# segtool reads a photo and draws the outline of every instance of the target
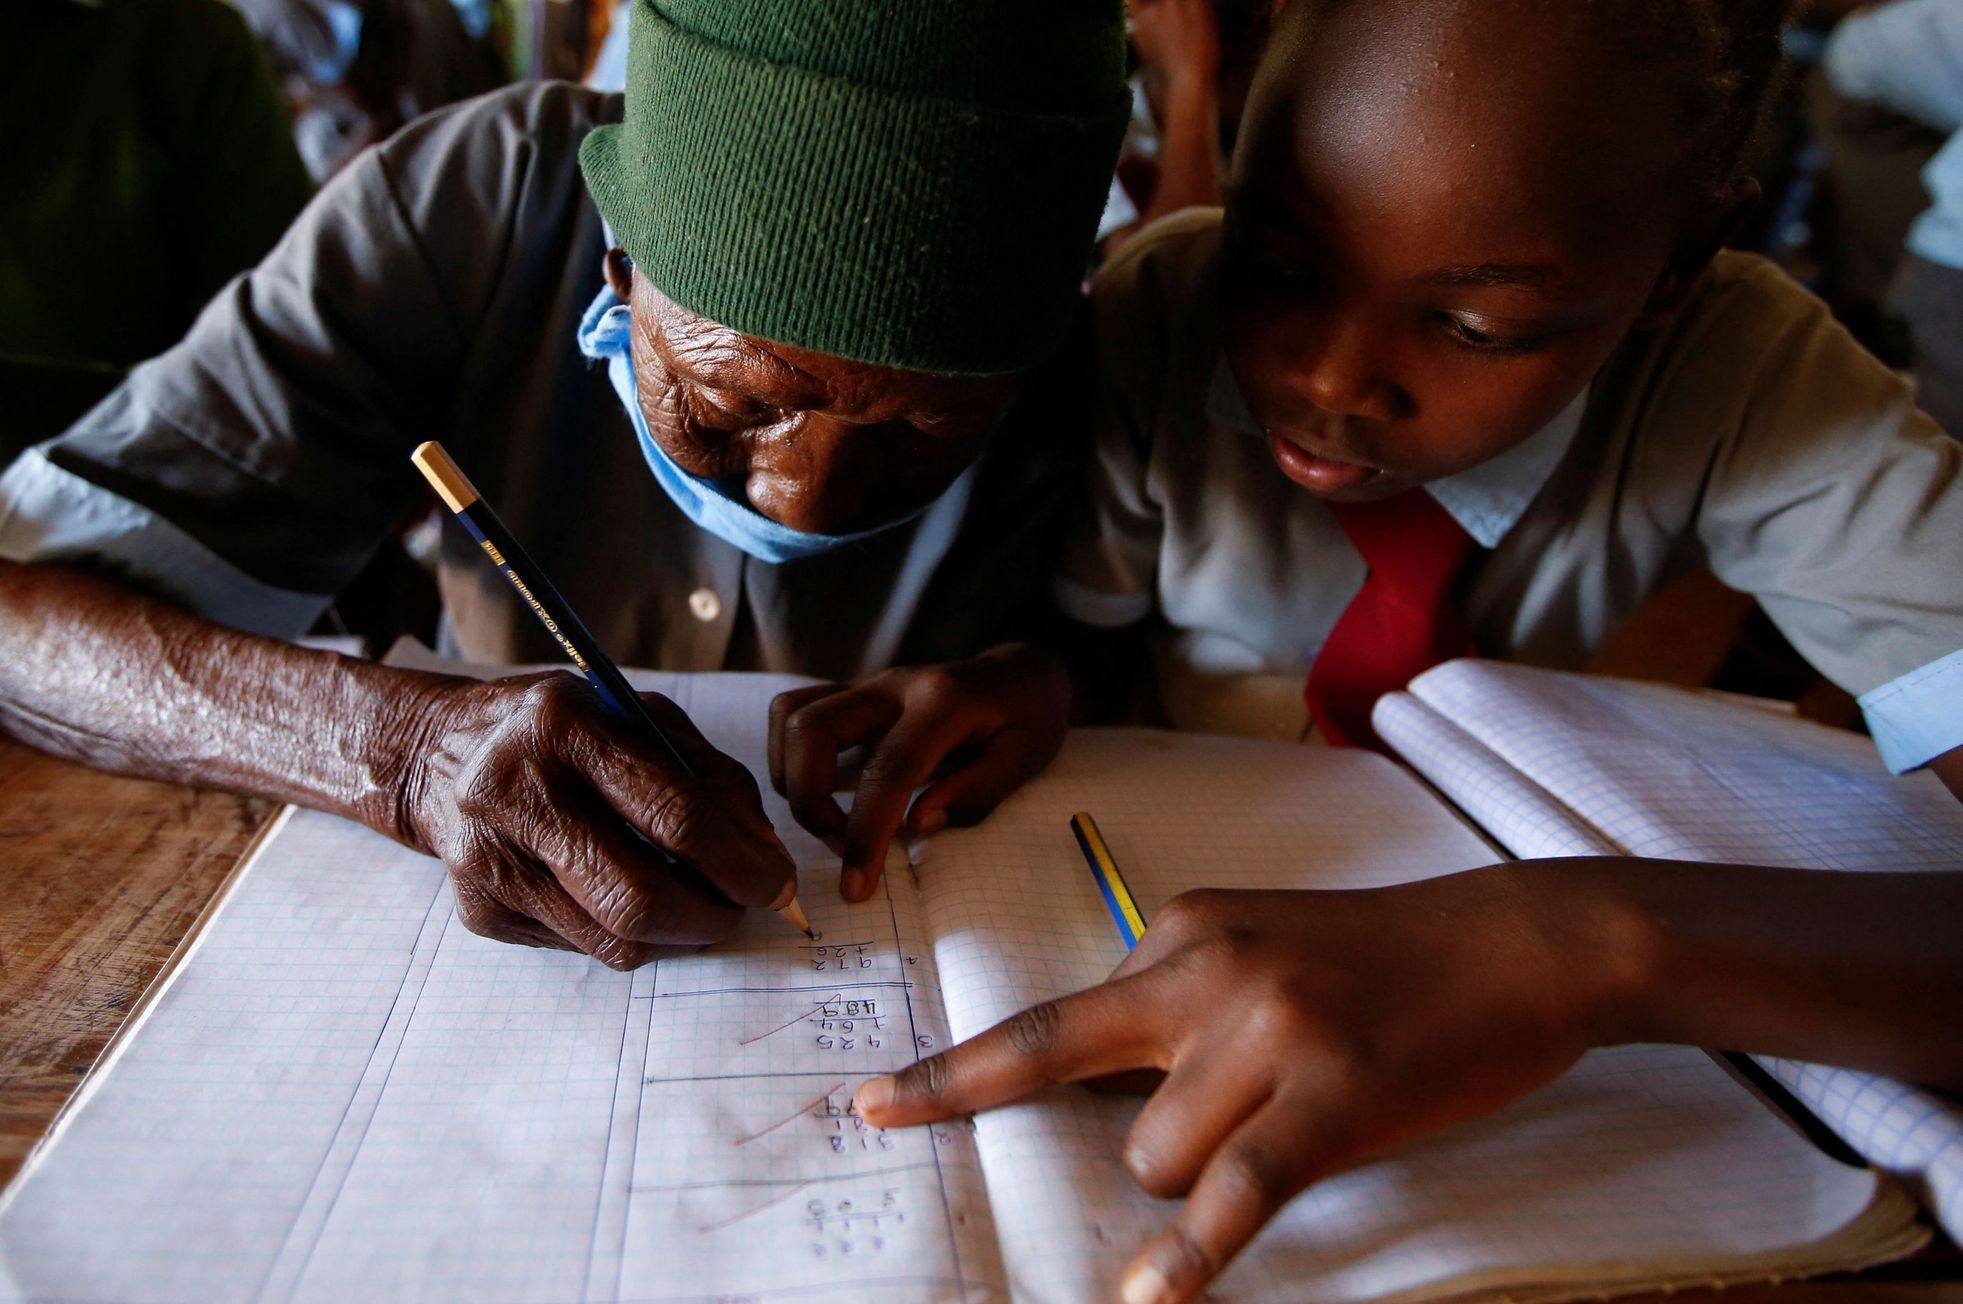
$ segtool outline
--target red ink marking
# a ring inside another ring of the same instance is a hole
[[[696,1228],[698,1234],[704,1234],[723,1229],[774,1206],[793,1196],[813,1183],[809,1180],[799,1183],[782,1194],[754,1207],[717,1222],[701,1225]]]
[[[843,1089],[846,1084],[842,1082],[827,1090],[819,1097],[807,1102],[792,1114],[760,1131],[739,1139],[733,1144],[740,1146],[773,1132],[786,1125],[813,1109],[816,1105],[828,1101],[832,1095]]]
[[[842,1000],[842,991],[822,1001],[814,1003],[812,1009],[794,1019],[755,1037],[739,1041],[739,1046],[745,1046],[767,1038],[815,1015],[826,1005]]]

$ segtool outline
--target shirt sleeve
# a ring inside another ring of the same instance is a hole
[[[1884,763],[1896,774],[1915,769],[1963,744],[1963,649],[1902,675],[1858,699]]]
[[[1849,15],[1837,25],[1828,43],[1824,59],[1826,73],[1835,90],[1848,98],[1880,105],[1936,129],[1953,132],[1963,127],[1963,7],[1954,0],[1895,0]]]
[[[512,97],[495,97],[421,120],[352,163],[316,198],[263,262],[222,289],[178,346],[136,368],[125,383],[62,435],[30,451],[0,485],[8,555],[98,562],[206,614],[253,628],[288,627],[302,608],[279,595],[302,595],[316,609],[358,572],[420,492],[407,454],[423,439],[453,436],[447,422],[461,365],[515,243],[509,230],[515,174],[528,159]],[[242,610],[253,593],[267,602],[264,620]]]
[[[150,510],[58,468],[39,449],[30,449],[0,476],[0,556],[15,562],[81,562],[219,622],[255,633],[293,639],[305,633],[328,605],[326,596],[293,592],[259,582]]]
[[[262,47],[239,13],[224,5],[213,5],[197,18],[196,47],[205,64],[196,73],[165,79],[171,93],[160,105],[164,121],[154,125],[168,141],[174,169],[165,195],[163,218],[183,267],[183,286],[192,297],[179,320],[186,320],[239,270],[262,259],[310,200],[314,187],[298,151],[285,98]]]
[[[1121,628],[1142,620],[1154,610],[1157,570],[1164,525],[1161,508],[1150,488],[1151,432],[1157,419],[1159,369],[1152,362],[1165,348],[1152,337],[1152,324],[1162,320],[1142,269],[1147,263],[1140,253],[1128,248],[1101,273],[1091,293],[1097,388],[1092,410],[1093,442],[1086,495],[1070,527],[1052,589],[1054,605],[1072,619],[1099,628]]]
[[[1910,770],[1963,743],[1963,460],[1963,449],[1914,406],[1911,388],[1862,349],[1810,295],[1766,279],[1782,276],[1767,264],[1744,275],[1676,351],[1693,359],[1672,387],[1680,397],[1670,405],[1680,424],[1713,419],[1728,427],[1707,469],[1697,529],[1712,569],[1727,585],[1749,592],[1813,667],[1861,701],[1878,747],[1891,769]]]

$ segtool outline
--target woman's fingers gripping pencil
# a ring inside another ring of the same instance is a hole
[[[605,706],[661,747],[685,775],[695,776],[695,771],[670,736],[650,714],[636,691],[606,654],[556,586],[546,577],[439,442],[427,441],[416,448],[410,458],[451,511],[595,689]],[[774,909],[808,937],[816,937],[792,890],[791,900]]]

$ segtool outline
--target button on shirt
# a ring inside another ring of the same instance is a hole
[[[501,92],[418,121],[341,172],[262,266],[219,294],[181,345],[137,369],[126,384],[59,438],[26,452],[0,479],[0,557],[87,561],[233,626],[284,635],[300,633],[423,498],[408,454],[421,439],[441,439],[617,660],[678,670],[757,669],[843,678],[898,662],[956,658],[1020,633],[1036,607],[1080,473],[1087,416],[1075,416],[1045,375],[1071,376],[1068,359],[1036,374],[979,461],[917,521],[822,556],[776,565],[756,560],[692,525],[654,482],[605,371],[578,355],[574,335],[581,312],[599,290],[606,236],[577,171],[576,148],[590,127],[619,117],[620,98],[550,82]],[[556,661],[557,649],[461,530],[445,529],[438,577],[445,604],[445,649],[484,662]]]
[[[690,609],[697,619],[704,622],[713,622],[720,616],[722,605],[720,598],[712,589],[696,589],[690,596],[689,603]]]
[[[1902,770],[1963,744],[1963,451],[1914,407],[1908,386],[1862,351],[1813,299],[1763,259],[1724,253],[1664,327],[1630,335],[1567,412],[1505,455],[1431,486],[1440,503],[1488,550],[1472,560],[1458,595],[1483,654],[1574,669],[1656,589],[1700,568],[1753,595],[1814,667],[1860,698],[1885,761]],[[1157,613],[1161,695],[1179,726],[1286,738],[1304,736],[1303,675],[1364,576],[1364,564],[1324,505],[1281,475],[1219,354],[1213,293],[1218,211],[1177,215],[1132,242],[1101,276],[1094,299],[1101,383],[1090,504],[1071,533],[1054,591],[1063,611],[1091,625],[1123,626]]]

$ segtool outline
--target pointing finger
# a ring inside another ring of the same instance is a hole
[[[974,1038],[894,1074],[862,1084],[853,1100],[868,1123],[881,1127],[902,1126],[932,1121],[1016,1100],[1049,1085],[1141,1067],[1164,1066],[1151,1012],[1150,981],[1142,978],[1104,984],[1054,1001],[1035,1005]]]

